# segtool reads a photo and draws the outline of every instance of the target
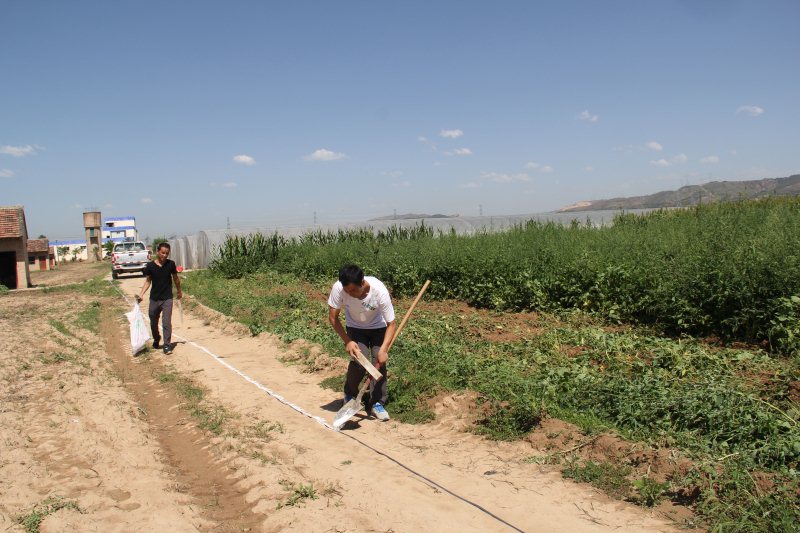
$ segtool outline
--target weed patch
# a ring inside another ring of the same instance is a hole
[[[22,525],[27,533],[38,533],[42,521],[49,515],[57,512],[62,509],[69,509],[84,513],[75,500],[68,500],[60,496],[51,496],[39,503],[27,514],[18,518],[18,523]]]
[[[197,422],[198,428],[210,431],[216,435],[220,435],[224,431],[227,420],[231,417],[231,413],[221,405],[211,404],[204,400],[206,390],[191,380],[173,371],[157,373],[156,377],[160,383],[170,385],[184,401],[183,406]]]
[[[290,494],[287,500],[278,504],[277,508],[279,509],[283,507],[293,507],[298,505],[308,499],[316,500],[318,497],[317,493],[312,484],[306,485],[299,483],[293,483],[287,480],[278,481]]]

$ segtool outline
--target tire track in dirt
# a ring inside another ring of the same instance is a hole
[[[164,364],[155,358],[151,358],[146,365],[143,359],[133,359],[120,343],[126,336],[115,313],[104,305],[100,327],[100,332],[108,354],[125,386],[133,395],[158,440],[166,460],[171,467],[177,491],[184,492],[193,497],[201,509],[200,515],[218,525],[211,530],[221,532],[248,531],[258,527],[264,519],[263,515],[252,511],[256,502],[248,503],[245,498],[245,493],[238,489],[236,473],[212,453],[213,445],[186,412],[180,407],[183,402],[174,390],[166,386],[161,386],[153,372],[166,371]]]

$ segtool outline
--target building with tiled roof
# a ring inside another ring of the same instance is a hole
[[[10,289],[25,288],[31,286],[28,262],[27,230],[23,206],[12,206],[4,207],[0,206],[0,284]]]
[[[54,267],[55,261],[55,256],[47,238],[41,238],[39,239],[28,239],[27,245],[29,269],[48,270]]]

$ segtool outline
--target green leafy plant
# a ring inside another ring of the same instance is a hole
[[[70,509],[82,513],[84,512],[75,500],[68,500],[60,496],[50,496],[38,504],[27,514],[18,518],[18,523],[22,525],[27,533],[38,533],[42,521],[49,515],[57,512],[62,509]]]
[[[652,507],[658,503],[662,498],[664,494],[669,488],[670,484],[666,482],[660,483],[648,477],[643,477],[632,481],[633,488],[638,492],[638,499],[643,506]]]

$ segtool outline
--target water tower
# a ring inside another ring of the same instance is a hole
[[[83,218],[85,231],[87,250],[87,261],[92,262],[101,260],[102,246],[101,212],[97,211],[89,211],[83,213]]]

